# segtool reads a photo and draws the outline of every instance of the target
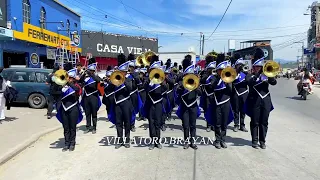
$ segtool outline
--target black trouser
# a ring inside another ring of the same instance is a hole
[[[55,102],[56,104],[56,110],[58,111],[61,105],[61,100],[62,96],[60,95],[54,95],[50,94],[48,97],[48,102],[47,115],[51,115],[53,110],[53,106]]]
[[[182,117],[182,124],[184,131],[184,139],[186,140],[190,137],[191,137],[190,142],[193,143],[195,142],[193,141],[196,135],[196,128],[197,110],[198,110],[197,105],[194,105],[190,107],[185,107],[187,106],[182,105],[181,109]]]
[[[230,101],[220,105],[216,105],[213,110],[214,112],[215,126],[214,124],[215,132],[216,142],[224,142],[225,140],[229,116],[230,110]]]
[[[134,109],[133,108],[134,112],[138,107],[137,108],[138,104],[138,94],[137,93],[139,92],[136,92],[132,94],[131,95],[130,97],[132,105]],[[135,126],[135,121],[132,121],[134,122],[130,125],[133,127]]]
[[[157,139],[159,140],[154,143],[159,143],[160,137],[160,131],[162,115],[163,114],[162,109],[162,102],[158,102],[160,103],[153,104],[151,105],[148,113],[148,117],[147,117],[149,121],[149,133],[151,138],[159,138]]]
[[[131,127],[130,123],[132,114],[132,105],[130,100],[125,100],[119,104],[115,104],[115,112],[117,135],[119,139],[119,141],[118,141],[120,144],[124,142],[123,139],[123,130],[124,128],[125,136],[125,143],[129,143],[130,141],[130,131]]]
[[[165,125],[165,121],[168,116],[167,115],[167,111],[166,113],[162,113],[162,116],[160,126],[164,126]],[[163,106],[161,108],[161,112],[163,107],[165,108],[165,110],[169,109],[167,107],[166,109],[168,101],[167,98],[163,98],[162,103]]]
[[[173,89],[171,92],[167,94],[169,102],[171,107],[170,112],[167,113],[168,118],[171,118],[171,116],[174,106],[175,108],[174,100],[174,96]]]
[[[140,97],[141,99],[143,104],[145,104],[146,98],[146,91],[141,91],[140,93],[139,91]],[[142,113],[141,115],[142,107],[139,111],[139,117],[142,118]]]
[[[75,146],[76,142],[75,143],[76,134],[76,130],[77,122],[79,114],[79,107],[77,106],[75,106],[70,109],[66,111],[62,109],[61,116],[63,123],[64,132],[65,142],[65,146]]]
[[[252,143],[256,144],[259,140],[260,143],[265,143],[266,141],[266,137],[268,129],[268,121],[269,115],[271,108],[271,101],[270,96],[267,96],[267,97],[263,99],[259,98],[252,107],[252,114],[251,118],[250,127],[252,139]]]
[[[89,129],[91,126],[91,120],[92,118],[93,130],[96,130],[97,122],[98,103],[98,98],[101,98],[94,94],[89,96],[84,95],[83,97],[84,105],[84,109],[86,116],[86,127]]]
[[[232,107],[234,115],[234,125],[236,126],[245,127],[244,118],[245,120],[244,104],[247,98],[248,94],[249,93],[242,94],[244,95],[239,96],[236,94],[233,95],[232,102]]]

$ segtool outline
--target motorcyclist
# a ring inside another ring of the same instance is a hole
[[[305,67],[299,74],[300,79],[297,85],[298,95],[300,95],[301,90],[303,82],[304,83],[308,83],[309,85],[310,93],[314,92],[312,90],[312,79],[314,78],[310,71],[308,71]]]

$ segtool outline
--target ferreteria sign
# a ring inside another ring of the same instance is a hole
[[[131,53],[137,55],[141,54],[148,51],[154,51],[156,54],[158,51],[158,40],[153,38],[137,37],[123,35],[115,34],[107,34],[102,32],[82,31],[82,44],[83,54],[90,53],[95,57],[116,57],[120,54],[128,55]]]
[[[14,38],[21,40],[22,40],[35,43],[44,45],[54,47],[62,46],[64,44],[66,49],[70,50],[70,38],[66,36],[61,35],[54,32],[49,31],[32,25],[25,23],[23,23],[23,32],[15,31],[14,32]],[[78,48],[78,52],[82,52],[80,48]]]

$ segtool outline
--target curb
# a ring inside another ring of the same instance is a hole
[[[33,144],[37,141],[43,136],[50,133],[58,130],[62,128],[61,125],[60,125],[53,128],[45,130],[35,135],[34,135],[25,141],[21,144],[11,149],[13,149],[13,150],[7,153],[6,153],[2,156],[0,156],[0,166],[7,162],[14,157],[27,148]]]
[[[63,128],[59,123],[59,126],[57,126],[53,128],[48,129],[41,132],[32,136],[28,139],[22,143],[11,149],[10,152],[6,153],[5,154],[0,156],[0,166],[1,166],[10,160],[23,151],[32,145],[36,142],[42,137],[53,132]],[[98,112],[99,115],[102,111],[105,111],[105,109],[101,109],[101,107],[99,111]]]

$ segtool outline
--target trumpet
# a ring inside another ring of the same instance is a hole
[[[119,86],[124,83],[125,79],[125,76],[119,71],[117,70],[115,71],[111,74],[110,79],[111,83],[116,86]]]
[[[136,65],[139,66],[144,65],[143,58],[144,60],[144,55],[139,55],[136,59]]]
[[[244,72],[248,72],[249,71],[249,67],[246,63],[246,65],[244,65],[242,69]]]
[[[147,52],[143,54],[142,61],[145,66],[150,66],[152,56],[156,55],[157,54],[152,51],[147,51]]]
[[[165,79],[165,74],[163,70],[159,69],[154,69],[150,72],[149,76],[150,82],[154,84],[161,84]]]
[[[222,81],[226,82],[224,83],[229,83],[233,82],[236,78],[237,77],[237,73],[235,69],[231,67],[227,67],[223,69],[221,73],[221,77]]]
[[[53,80],[57,85],[64,86],[68,83],[69,79],[69,77],[67,71],[66,71],[62,69],[58,70],[54,73],[54,78]]]
[[[264,65],[262,69],[263,70],[263,74],[268,77],[276,77],[277,75],[280,71],[280,66],[277,62],[270,60],[268,61],[264,64]]]
[[[183,84],[184,88],[190,91],[194,90],[198,88],[200,84],[200,78],[197,76],[193,74],[189,74],[183,77]]]

